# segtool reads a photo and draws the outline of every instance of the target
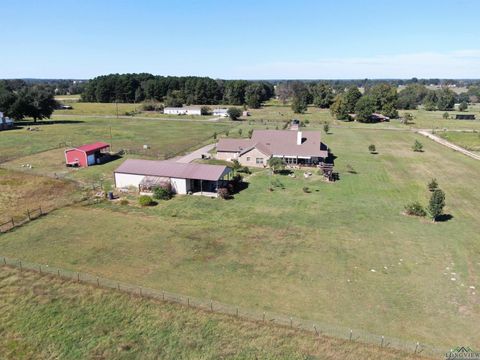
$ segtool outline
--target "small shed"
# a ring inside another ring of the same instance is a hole
[[[107,159],[109,155],[108,150],[110,146],[109,144],[102,142],[95,142],[97,143],[88,144],[78,147],[65,150],[65,157],[67,166],[81,167],[87,167],[91,165],[103,163]]]
[[[473,114],[456,114],[455,119],[458,120],[475,120],[475,115]]]

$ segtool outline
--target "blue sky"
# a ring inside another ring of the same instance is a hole
[[[143,0],[76,0],[51,1],[29,0],[0,0],[0,78],[87,78],[114,72],[148,72],[161,75],[199,75],[217,78],[273,79],[284,78],[408,78],[415,77],[464,78],[480,78],[480,27],[478,23],[480,0],[336,0],[329,1],[217,0],[151,1]]]

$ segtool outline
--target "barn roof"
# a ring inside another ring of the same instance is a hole
[[[140,175],[151,176],[201,180],[216,181],[220,179],[225,173],[228,167],[219,165],[200,164],[190,163],[180,163],[168,160],[164,161],[133,159],[128,159],[115,170],[115,173],[120,173]]]
[[[95,142],[97,143],[86,144],[75,148],[76,150],[80,150],[85,152],[88,153],[104,149],[109,147],[110,145],[106,143],[102,142]]]

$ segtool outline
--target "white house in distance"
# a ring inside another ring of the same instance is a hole
[[[13,128],[14,124],[14,121],[6,116],[5,118],[3,112],[0,112],[0,131]]]
[[[228,117],[228,109],[224,108],[218,108],[213,110],[213,115],[215,116],[224,117]]]
[[[114,172],[115,188],[124,188],[135,187],[141,192],[151,192],[153,188],[166,184],[170,185],[174,193],[181,194],[197,193],[202,195],[217,196],[217,188],[226,186],[231,176],[231,170],[228,166],[189,163],[181,163],[169,160],[162,161],[133,159],[126,159]]]
[[[271,157],[283,158],[286,164],[312,165],[316,165],[324,162],[329,155],[328,148],[325,144],[321,142],[321,135],[320,131],[269,130],[254,130],[251,139],[237,139],[221,138],[218,142],[216,148],[217,151],[216,158],[229,161],[236,159],[241,164],[245,166],[265,167],[268,161]]]
[[[201,107],[193,106],[186,106],[184,107],[168,107],[164,108],[164,114],[179,115],[202,115],[201,111]]]

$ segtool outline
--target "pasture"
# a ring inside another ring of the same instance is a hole
[[[3,310],[0,350],[2,357],[7,359],[56,358],[81,359],[89,358],[122,359],[145,358],[180,359],[192,358],[213,359],[225,358],[240,359],[254,358],[269,359],[287,358],[291,359],[320,358],[325,359],[357,359],[362,356],[371,359],[419,359],[424,358],[373,346],[321,337],[316,338],[309,333],[239,320],[232,317],[199,311],[176,304],[143,299],[125,294],[43,276],[34,273],[2,267],[0,271],[0,287],[2,291],[0,306]]]
[[[423,342],[444,348],[466,343],[474,347],[480,346],[476,333],[480,315],[480,297],[476,289],[480,289],[479,196],[476,181],[480,172],[480,163],[425,139],[411,132],[335,127],[324,139],[337,158],[335,164],[341,180],[335,183],[325,183],[318,174],[306,179],[300,171],[293,177],[258,172],[248,179],[249,187],[228,201],[198,197],[180,196],[150,208],[112,203],[62,209],[2,236],[0,243],[0,254],[40,263],[97,274],[105,277],[254,309],[273,311],[350,329],[358,329],[376,334]],[[427,182],[435,177],[447,195],[447,221],[436,223],[402,215],[404,206],[415,199],[425,204],[428,199]],[[410,148],[416,138],[424,144],[424,153],[415,153]],[[373,156],[367,149],[373,142],[379,153]],[[131,124],[131,137],[137,137],[140,129]],[[190,131],[190,126],[203,124],[184,123],[183,131]],[[230,126],[220,122],[211,126]]]
[[[149,146],[148,153],[161,157],[168,157],[177,155],[205,141],[210,140],[215,132],[221,134],[236,124],[227,123],[184,121],[175,121],[152,119],[120,118],[121,119],[79,117],[71,120],[60,119],[44,122],[39,122],[35,125],[27,125],[19,122],[19,128],[0,133],[0,163],[9,160],[57,148],[63,149],[67,146],[76,146],[90,142],[103,141],[110,143],[114,152],[121,149],[142,150],[144,144]],[[27,131],[28,126],[34,127],[34,131]]]

